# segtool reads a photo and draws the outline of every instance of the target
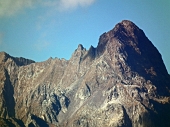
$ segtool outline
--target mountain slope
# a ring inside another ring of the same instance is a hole
[[[80,44],[68,61],[63,59],[51,58],[46,61],[37,63],[33,61],[22,58],[15,58],[5,53],[0,53],[0,82],[1,98],[0,113],[1,117],[0,122],[7,125],[11,124],[14,126],[46,126],[77,127],[101,127],[105,126],[112,127],[151,127],[170,126],[169,120],[170,116],[168,113],[170,110],[170,77],[168,74],[160,54],[158,51],[145,35],[143,31],[130,21],[124,20],[116,25],[112,30],[100,36],[98,45],[95,49],[92,45],[88,51]]]

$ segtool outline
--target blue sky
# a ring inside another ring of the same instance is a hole
[[[162,55],[165,65],[170,73],[170,60],[169,56],[170,52],[170,42],[169,44],[170,36],[170,0],[141,0],[80,0],[20,0],[0,0],[0,51],[4,51],[8,53],[13,56],[20,57],[20,56],[38,61],[42,61],[46,60],[50,57],[56,58],[54,57],[69,59],[76,48],[77,48],[78,44],[82,44],[87,50],[92,44],[96,48],[98,41],[99,37],[101,34],[110,30],[119,22],[125,19],[131,20],[138,26],[143,29],[146,35],[158,49]]]

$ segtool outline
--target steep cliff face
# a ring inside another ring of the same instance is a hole
[[[0,116],[1,114],[0,123],[6,126],[47,126],[76,127],[151,127],[170,126],[170,79],[160,54],[158,51],[145,35],[143,31],[130,21],[124,20],[116,25],[112,30],[100,36],[98,45],[95,49],[92,45],[88,51],[80,44],[69,60],[55,58],[55,59],[50,58],[46,61],[37,63],[33,61],[22,58],[15,58],[3,52],[0,55]]]

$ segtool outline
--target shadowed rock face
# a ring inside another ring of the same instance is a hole
[[[124,20],[116,25],[112,30],[100,36],[98,45],[95,49],[92,45],[88,51],[80,44],[69,60],[55,58],[55,59],[50,58],[46,61],[37,63],[28,59],[12,57],[4,52],[0,53],[0,120],[0,124],[7,126],[35,126],[39,127],[43,126],[50,127],[56,126],[63,127],[144,127],[151,127],[170,126],[170,77],[168,74],[159,52],[145,35],[144,32],[133,23],[127,20]]]

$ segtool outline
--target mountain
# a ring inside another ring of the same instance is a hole
[[[156,48],[146,36],[143,31],[132,22],[127,20],[124,20],[117,24],[113,29],[106,33],[104,33],[100,36],[98,44],[96,48],[92,46],[87,50],[80,44],[69,60],[54,58],[56,59],[50,58],[46,61],[42,62],[37,62],[23,58],[15,58],[4,52],[0,52],[0,125],[5,126],[52,127],[56,126],[61,127],[162,127],[166,127],[170,126],[170,77],[163,62],[161,55]]]

